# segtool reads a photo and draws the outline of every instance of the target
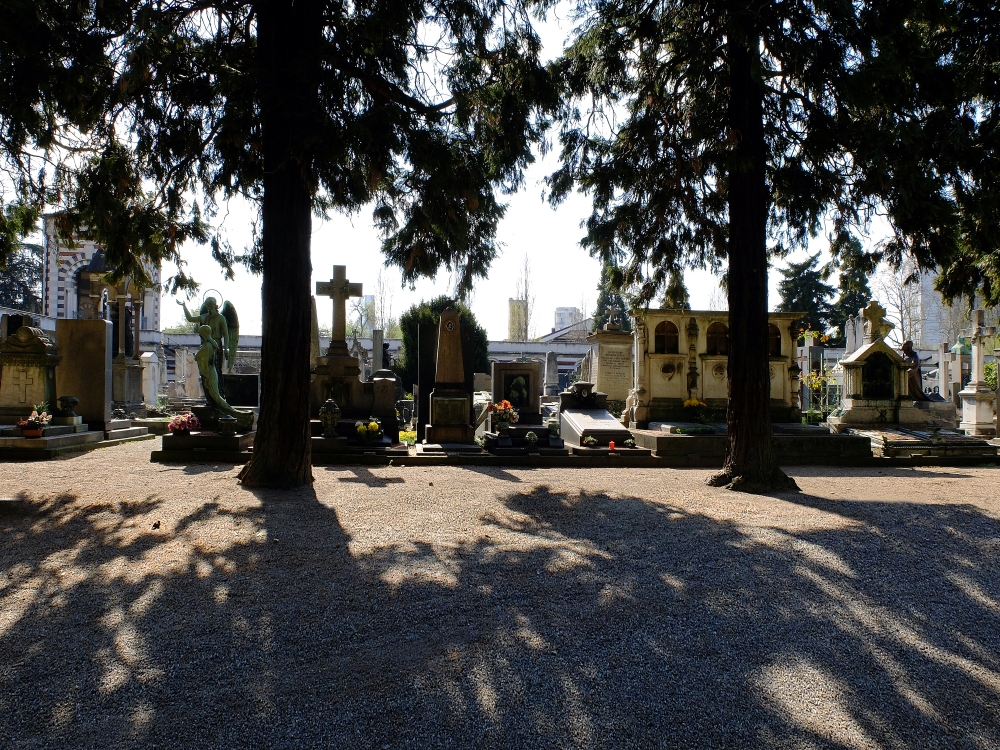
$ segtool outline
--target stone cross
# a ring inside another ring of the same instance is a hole
[[[971,382],[980,383],[985,381],[984,357],[985,353],[985,339],[990,338],[996,335],[996,326],[985,326],[985,313],[982,309],[972,310],[972,329],[970,335],[972,349],[971,362]]]
[[[327,282],[317,282],[316,287],[317,296],[329,296],[333,301],[333,314],[330,350],[338,349],[342,347],[346,354],[346,304],[349,298],[362,296],[362,284],[348,282],[346,275],[346,266],[337,265],[333,267],[333,278]]]
[[[28,386],[34,384],[34,379],[29,377],[27,369],[22,368],[14,372],[14,379],[15,385],[20,386],[22,391],[18,402],[23,403],[27,403],[27,392]]]
[[[893,324],[885,320],[886,310],[877,301],[873,300],[861,312],[861,316],[865,322],[865,341],[869,344],[884,338],[885,335],[894,328]]]

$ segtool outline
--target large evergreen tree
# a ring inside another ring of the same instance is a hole
[[[664,291],[663,306],[666,309],[687,310],[691,309],[688,290],[685,284],[682,271],[678,270],[672,270],[667,280],[666,287]]]
[[[623,331],[632,331],[631,318],[618,287],[621,277],[612,266],[605,264],[602,268],[597,288],[598,294],[594,312],[592,330],[601,330],[610,320],[610,308],[615,308],[618,313],[617,321]]]
[[[782,279],[779,283],[780,303],[776,309],[781,312],[795,312],[802,313],[801,326],[818,333],[825,333],[831,322],[831,310],[829,298],[836,292],[833,287],[825,283],[825,272],[819,268],[819,252],[799,263],[790,262],[786,268],[780,270]]]
[[[884,251],[891,260],[911,251],[927,265],[957,251],[957,213],[950,182],[932,158],[958,143],[948,130],[965,126],[962,116],[970,95],[952,55],[954,18],[964,4],[950,0],[752,3],[740,0],[711,4],[672,0],[651,4],[638,0],[581,0],[579,33],[559,64],[566,85],[561,168],[551,179],[553,201],[579,187],[593,195],[594,207],[584,243],[593,253],[623,269],[624,285],[649,300],[672,268],[682,265],[718,267],[728,262],[730,325],[728,433],[725,465],[712,484],[764,490],[795,486],[779,469],[772,451],[766,335],[768,257],[802,245],[829,216],[840,229],[867,222],[877,208],[885,211],[896,232]]]
[[[464,304],[452,298],[442,295],[428,302],[421,302],[413,306],[401,315],[399,323],[402,341],[402,355],[398,372],[404,388],[411,391],[418,378],[418,333],[420,324],[438,324],[442,312],[450,307],[458,312],[460,325],[471,330],[474,344],[473,363],[476,372],[490,372],[490,362],[488,356],[488,336],[486,331],[478,322],[473,312]]]
[[[830,270],[839,269],[838,296],[830,310],[830,323],[838,329],[833,341],[834,345],[842,345],[845,341],[844,327],[847,320],[856,316],[873,298],[868,282],[874,270],[871,255],[864,252],[860,241],[852,235],[838,235],[831,244],[831,254],[835,260]]]
[[[260,204],[261,232],[244,262],[263,275],[262,405],[253,457],[240,476],[250,486],[288,487],[312,481],[308,414],[311,218],[316,212],[351,212],[374,203],[374,221],[384,231],[386,259],[402,268],[404,282],[435,273],[443,264],[456,273],[461,291],[486,274],[496,251],[494,232],[504,209],[497,192],[517,188],[543,122],[533,114],[556,96],[537,58],[539,46],[522,0],[470,3],[461,0],[377,0],[355,5],[326,0],[171,0],[91,0],[73,4],[45,1],[19,4],[27,17],[35,11],[42,27],[64,4],[80,8],[77,33],[54,26],[64,36],[49,45],[60,50],[64,67],[90,55],[100,58],[83,97],[91,131],[101,147],[82,171],[71,173],[62,183],[77,209],[67,213],[65,231],[81,226],[107,249],[108,263],[119,273],[141,274],[142,261],[176,249],[179,238],[208,239],[200,210],[186,201],[196,189],[210,199],[240,194]],[[212,253],[226,266],[237,260],[231,249],[215,241]]]
[[[23,243],[19,252],[12,253],[8,258],[6,266],[0,273],[0,305],[28,312],[41,312],[41,287],[43,272],[43,249],[42,245]]]

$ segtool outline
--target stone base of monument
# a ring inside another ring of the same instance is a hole
[[[425,430],[425,442],[431,444],[467,444],[478,448],[475,443],[475,428],[470,425],[426,425]]]
[[[213,431],[193,431],[187,435],[169,433],[161,436],[161,450],[152,452],[150,458],[151,462],[168,463],[203,463],[208,462],[231,463],[245,463],[249,460],[256,432],[233,435],[221,435]]]
[[[42,437],[35,438],[23,437],[19,429],[6,429],[0,432],[0,460],[22,461],[51,459],[64,454],[84,451],[117,445],[123,442],[152,439],[154,437],[146,434],[144,429],[140,435],[129,435],[107,440],[103,431],[90,431],[85,424],[52,426],[44,428]]]
[[[858,430],[857,434],[870,440],[873,453],[876,457],[939,457],[950,458],[954,457],[998,459],[998,448],[986,440],[964,434],[958,431],[887,428],[882,430]]]
[[[415,452],[417,456],[425,455],[432,456],[467,455],[472,456],[484,454],[483,449],[478,445],[474,443],[470,444],[464,443],[438,443],[426,442],[421,444],[417,444],[415,448]]]
[[[218,427],[220,413],[212,406],[195,406],[190,410],[198,419],[203,430],[214,432]],[[241,434],[255,432],[257,415],[253,410],[241,410],[238,414],[234,415],[236,419],[236,431]]]
[[[574,448],[582,446],[587,438],[593,438],[597,441],[593,448],[607,448],[610,442],[616,442],[616,447],[623,445],[624,441],[632,438],[632,433],[621,425],[620,421],[605,409],[564,409],[560,415],[560,433],[563,439]]]
[[[779,463],[786,465],[863,463],[872,459],[871,441],[861,436],[846,434],[833,434],[825,427],[796,423],[772,424],[772,443]],[[632,430],[636,444],[653,450],[655,455],[675,463],[698,465],[720,466],[725,455],[727,437],[725,424],[655,423],[657,430]]]
[[[500,456],[511,456],[536,454],[542,456],[565,456],[570,455],[570,451],[560,437],[554,437],[549,435],[548,429],[541,429],[518,425],[510,428],[506,437],[501,436],[497,433],[484,432],[484,447],[490,454]],[[538,440],[529,442],[526,438],[527,432],[534,432]]]

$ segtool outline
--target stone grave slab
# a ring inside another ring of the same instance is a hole
[[[633,436],[631,432],[622,426],[619,420],[606,410],[602,409],[571,409],[562,411],[560,415],[561,438],[574,446],[582,445],[582,441],[588,437],[594,437],[597,441],[598,446],[607,446],[610,441],[615,441],[617,446]]]

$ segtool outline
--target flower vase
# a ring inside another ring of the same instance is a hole
[[[30,429],[32,428],[22,428],[22,435],[27,438],[38,438],[42,437],[43,433],[43,428]]]

